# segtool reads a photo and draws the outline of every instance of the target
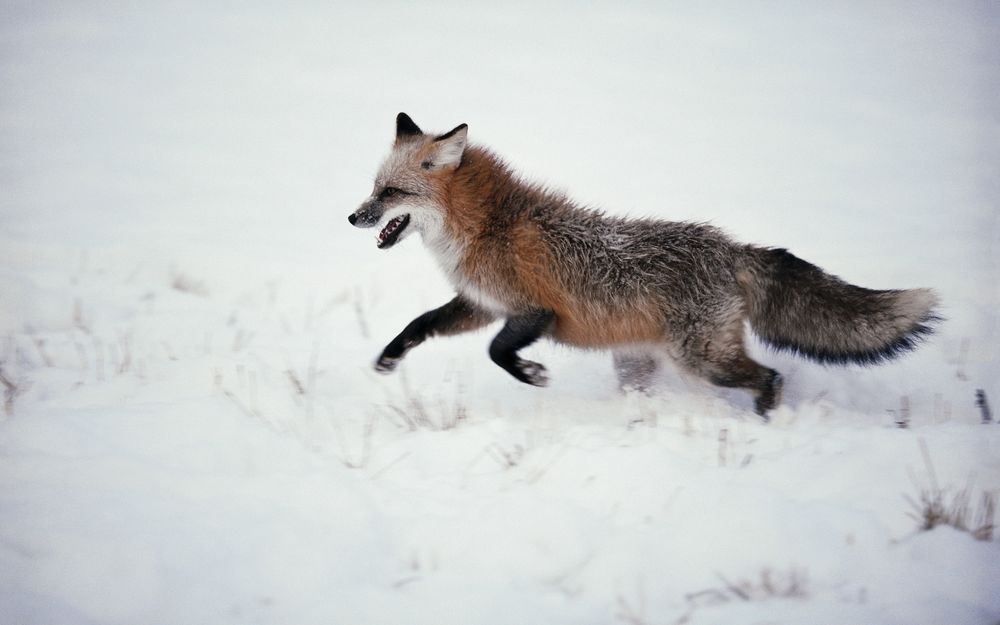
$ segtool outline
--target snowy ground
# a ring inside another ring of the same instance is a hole
[[[770,6],[766,11],[581,3],[509,6],[457,3],[267,6],[3,2],[0,9],[0,359],[6,403],[0,414],[0,623],[411,623],[611,623],[994,624],[1000,621],[1000,543],[947,527],[919,533],[910,502],[936,482],[949,502],[967,487],[973,516],[984,493],[1000,494],[1000,425],[980,425],[976,388],[1000,406],[998,216],[1000,16],[986,2]],[[941,292],[948,320],[934,340],[898,363],[871,370],[824,368],[754,348],[758,356],[787,375],[785,402],[766,426],[750,413],[748,399],[665,370],[654,398],[619,395],[607,356],[538,345],[529,351],[553,373],[547,390],[518,385],[484,355],[491,331],[428,343],[410,355],[394,378],[369,371],[377,351],[411,318],[451,296],[417,237],[384,254],[345,218],[366,195],[400,109],[431,130],[468,122],[472,140],[491,145],[524,172],[613,213],[711,221],[743,240],[783,247],[853,282],[875,288],[933,287]],[[911,427],[894,427],[906,402]]]

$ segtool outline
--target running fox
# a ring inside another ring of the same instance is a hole
[[[576,347],[613,350],[621,384],[644,387],[655,368],[654,353],[665,353],[688,370],[719,386],[745,388],[754,393],[756,412],[763,416],[780,400],[781,374],[750,359],[744,348],[745,321],[765,343],[826,364],[877,364],[911,349],[934,328],[938,298],[932,290],[871,290],[846,283],[784,250],[737,243],[718,229],[706,224],[612,217],[579,206],[565,196],[521,180],[504,161],[484,148],[468,144],[466,123],[440,135],[426,134],[404,113],[398,114],[393,148],[377,175],[372,194],[348,219],[360,228],[378,227],[377,248],[387,249],[417,231],[458,293],[451,301],[414,319],[387,345],[375,363],[376,371],[391,372],[409,350],[431,337],[475,330],[501,318],[506,322],[489,346],[490,358],[519,381],[543,387],[548,380],[545,366],[521,358],[517,353],[543,336]]]

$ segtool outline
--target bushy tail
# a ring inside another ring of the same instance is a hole
[[[876,364],[893,358],[913,348],[934,329],[935,323],[940,320],[934,309],[938,302],[936,294],[928,289],[898,290],[872,290],[851,285],[782,249],[757,249],[750,269],[739,275],[745,291],[751,328],[770,346],[799,354],[819,362],[837,364]]]

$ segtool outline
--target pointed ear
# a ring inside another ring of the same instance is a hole
[[[457,167],[461,161],[467,141],[468,125],[463,123],[447,133],[437,137],[431,145],[432,147],[431,157],[422,163],[423,169],[440,169]]]
[[[401,112],[397,115],[396,122],[396,139],[398,140],[404,138],[421,135],[423,134],[421,130],[406,113]]]

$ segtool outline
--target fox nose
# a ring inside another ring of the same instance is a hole
[[[353,213],[348,216],[348,220],[351,225],[355,224],[357,220],[357,215]]]

